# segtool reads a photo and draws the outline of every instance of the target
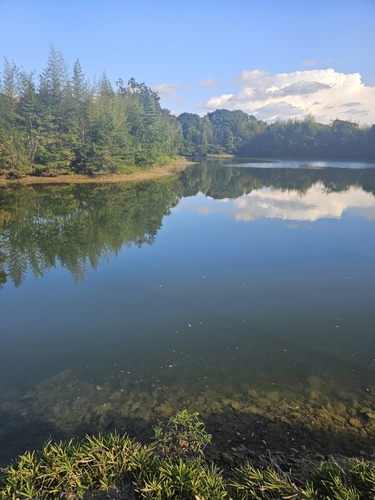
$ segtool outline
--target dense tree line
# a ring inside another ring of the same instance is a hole
[[[313,116],[308,116],[303,120],[292,119],[285,121],[278,121],[269,125],[265,122],[260,120],[239,110],[231,111],[223,109],[209,113],[204,117],[186,112],[178,116],[178,120],[181,124],[183,132],[183,142],[181,154],[186,155],[229,154],[257,157],[319,158],[334,159],[375,159],[375,125],[360,127],[357,123],[335,119],[328,125],[317,123]]]
[[[105,73],[93,84],[88,83],[77,59],[70,75],[64,57],[51,44],[46,68],[37,80],[34,73],[29,74],[6,60],[1,76],[0,99],[0,173],[23,174],[49,172],[54,174],[73,173],[96,174],[126,172],[130,166],[144,166],[164,163],[176,157],[181,143],[181,128],[176,118],[160,106],[159,96],[143,83],[137,83],[132,77],[126,86],[119,78],[115,91]]]
[[[178,120],[181,124],[183,133],[183,142],[181,154],[187,155],[223,154],[221,153],[235,154],[254,136],[260,134],[266,130],[267,126],[266,122],[257,120],[254,116],[250,116],[242,111],[238,110],[232,111],[222,109],[209,113],[204,118],[196,114],[184,113],[178,116]]]
[[[270,125],[242,111],[220,109],[201,117],[197,114],[183,113],[176,118],[168,110],[161,108],[159,95],[143,83],[139,83],[133,78],[126,84],[119,78],[115,90],[105,73],[91,85],[86,79],[78,59],[70,72],[62,55],[51,44],[46,67],[37,79],[34,72],[30,74],[5,59],[0,81],[0,175],[85,173],[98,174],[129,172],[131,167],[165,163],[178,155],[232,154],[245,156],[344,159],[375,159],[375,125],[360,127],[357,123],[336,119],[328,125],[317,123],[311,115],[302,120],[279,121]]]

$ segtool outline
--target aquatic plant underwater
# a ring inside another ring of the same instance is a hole
[[[155,426],[153,442],[148,447],[127,436],[114,433],[106,435],[88,436],[81,442],[73,441],[55,443],[51,440],[47,441],[41,450],[26,453],[0,472],[0,500],[37,500],[113,498],[136,499],[220,500],[225,499],[242,500],[255,499],[259,500],[286,499],[324,500],[328,499],[347,500],[375,499],[375,462],[356,459],[334,459],[324,462],[305,473],[305,477],[296,478],[291,471],[283,471],[270,455],[270,466],[260,469],[247,462],[239,467],[224,473],[213,463],[208,463],[204,455],[204,449],[210,443],[211,439],[197,413],[190,414],[185,410],[172,417],[166,422]]]

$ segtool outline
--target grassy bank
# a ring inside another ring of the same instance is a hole
[[[128,167],[128,173],[119,174],[97,175],[90,175],[72,174],[53,176],[34,176],[30,175],[12,179],[5,176],[0,176],[0,185],[10,185],[19,184],[23,185],[38,184],[86,184],[91,183],[93,184],[138,182],[152,180],[174,176],[179,171],[183,170],[190,163],[181,157],[175,161],[165,165],[159,166],[153,166],[147,169],[136,167]]]
[[[81,442],[74,441],[55,443],[49,440],[41,450],[24,454],[15,462],[1,471],[0,482],[0,500],[33,499],[47,500],[60,499],[156,499],[160,500],[169,499],[215,500],[228,499],[238,500],[257,499],[354,500],[375,498],[375,462],[356,459],[332,458],[328,461],[305,465],[296,472],[282,469],[273,454],[268,450],[268,464],[258,468],[248,461],[239,466],[222,469],[204,458],[206,446],[210,446],[211,437],[197,415],[183,411],[165,423],[154,427],[154,437],[151,445],[146,446],[129,437],[114,433],[106,435],[88,436]]]

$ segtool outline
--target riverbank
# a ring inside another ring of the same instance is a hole
[[[83,440],[55,443],[51,440],[47,441],[41,449],[22,455],[10,465],[0,471],[0,499],[21,498],[60,499],[62,494],[65,498],[129,500],[142,499],[208,499],[212,500],[260,498],[267,500],[275,498],[309,500],[323,500],[328,498],[353,499],[373,499],[374,490],[375,464],[372,457],[348,458],[341,456],[330,456],[299,454],[295,449],[287,461],[281,453],[269,449],[260,456],[243,446],[217,457],[212,457],[211,435],[206,432],[203,422],[199,420],[197,413],[190,414],[185,410],[156,426],[150,444],[145,445],[140,441],[122,433],[87,435]]]
[[[154,166],[145,170],[139,169],[134,172],[127,174],[90,175],[74,174],[70,175],[48,176],[26,176],[15,179],[8,179],[4,176],[0,176],[0,186],[6,186],[19,184],[23,185],[42,184],[91,184],[118,183],[126,183],[146,181],[172,177],[192,163],[187,161],[185,158],[181,157],[174,162],[160,166]]]
[[[159,387],[147,390],[142,380],[134,384],[124,381],[119,385],[113,380],[100,381],[100,385],[79,380],[67,370],[38,384],[32,389],[23,394],[15,389],[0,396],[0,467],[4,466],[15,456],[25,450],[39,448],[50,434],[55,439],[70,440],[74,435],[83,440],[85,435],[120,431],[145,444],[149,444],[152,438],[153,428],[159,420],[165,421],[180,411],[182,401],[190,413],[198,412],[212,438],[212,445],[205,450],[208,460],[217,463],[223,470],[238,467],[247,460],[261,468],[269,461],[269,449],[286,471],[291,467],[295,470],[304,469],[305,465],[329,459],[330,455],[363,458],[370,461],[374,456],[375,419],[371,403],[367,400],[368,407],[363,406],[349,394],[341,393],[341,401],[335,403],[333,396],[326,392],[326,384],[314,377],[310,379],[310,387],[315,388],[309,401],[309,389],[304,396],[290,393],[289,398],[286,389],[281,388],[280,393],[251,390],[247,396],[232,392],[231,396],[224,394],[220,399],[213,390],[201,388],[198,396],[189,395],[185,389],[173,390],[160,383]]]

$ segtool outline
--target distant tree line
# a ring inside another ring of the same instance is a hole
[[[284,121],[278,121],[269,125],[265,122],[260,120],[239,110],[232,111],[221,109],[208,113],[203,118],[196,114],[184,113],[178,116],[183,132],[183,144],[180,153],[184,155],[230,154],[243,156],[264,157],[347,159],[375,159],[375,125],[359,127],[358,123],[336,119],[327,125],[316,122],[313,116],[309,115],[303,120],[291,119]]]
[[[279,121],[270,125],[242,111],[220,109],[201,117],[197,114],[183,113],[176,118],[166,109],[161,108],[159,95],[144,84],[131,78],[126,85],[122,79],[117,80],[115,90],[105,73],[94,83],[87,82],[78,59],[74,64],[70,74],[62,54],[51,44],[46,67],[37,79],[34,71],[30,74],[5,59],[0,81],[0,175],[81,173],[90,174],[127,173],[135,166],[141,167],[165,163],[179,155],[232,154],[246,156],[345,159],[375,159],[375,125],[360,127],[357,123],[335,119],[328,125],[317,123],[311,115],[302,120]]]
[[[164,163],[176,157],[182,140],[180,123],[168,110],[161,108],[158,95],[143,83],[137,83],[132,77],[126,86],[120,78],[116,83],[117,87],[115,91],[105,73],[93,84],[88,83],[77,59],[70,75],[64,57],[51,44],[46,67],[36,82],[35,72],[29,74],[5,59],[0,85],[0,172],[9,174],[50,173],[56,174],[73,173],[100,174],[124,172],[131,166],[144,166]]]

